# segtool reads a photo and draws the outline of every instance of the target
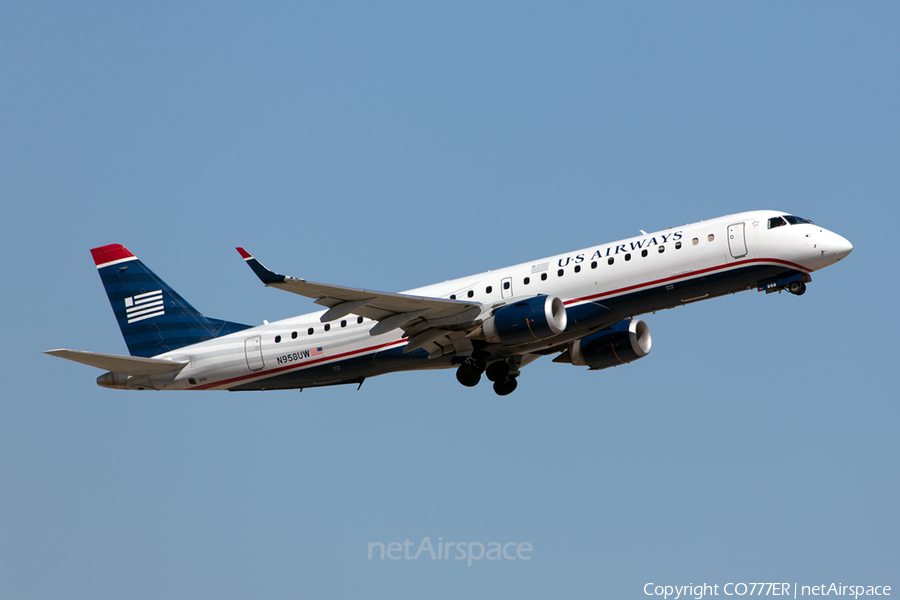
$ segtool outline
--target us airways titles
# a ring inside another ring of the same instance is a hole
[[[653,246],[660,246],[670,241],[677,242],[681,240],[683,236],[683,231],[675,231],[675,232],[664,234],[659,234],[652,237],[613,246],[607,246],[604,253],[603,248],[596,250],[589,260],[594,260],[598,258],[604,258],[617,255],[620,253],[627,253]],[[573,256],[558,259],[558,266],[562,268],[568,265],[570,261],[576,264],[580,264],[586,260],[584,252]]]

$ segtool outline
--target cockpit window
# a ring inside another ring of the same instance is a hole
[[[797,216],[789,215],[785,215],[783,216],[773,217],[768,220],[768,228],[770,229],[790,224],[790,225],[803,224],[813,224],[812,221]]]

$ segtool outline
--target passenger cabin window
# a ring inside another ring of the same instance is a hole
[[[699,244],[699,239],[697,238],[693,238],[692,240],[692,244],[696,246],[697,245]]]
[[[346,327],[347,323],[347,321],[346,320],[342,320],[341,323],[341,328]]]
[[[591,269],[596,269],[598,264],[596,261],[592,261],[591,264]]]
[[[682,244],[679,240],[677,243],[676,241],[675,248],[676,250],[681,249],[682,245]]]
[[[357,318],[357,322],[358,324],[362,324],[363,322],[363,318],[362,316],[358,316]]]
[[[309,329],[308,327],[308,335],[313,335],[314,331],[314,328],[310,327]]]
[[[292,339],[296,339],[298,335],[298,334],[295,330],[291,335]]]
[[[457,299],[455,294],[451,294],[453,295],[450,295],[450,299],[453,300]]]
[[[472,298],[474,295],[474,291],[471,290],[467,292],[467,296],[470,298]]]
[[[648,252],[645,248],[644,250],[642,250],[641,255],[642,257],[646,257],[648,256]]]
[[[280,335],[276,335],[274,340],[276,344],[277,343],[280,343],[281,339],[281,337]]]
[[[525,277],[523,281],[524,285],[528,285],[530,282],[530,277]]]
[[[614,257],[610,257],[608,260],[608,265],[610,265],[614,264]]]
[[[492,286],[487,286],[486,289],[486,293],[489,294],[492,292]]]
[[[564,275],[564,271],[563,269],[559,269],[558,272],[558,277],[562,277]]]
[[[659,246],[658,251],[660,254],[664,252],[665,250],[665,246],[661,246],[663,245]]]
[[[324,330],[327,331],[331,330],[330,329],[330,324],[325,324],[324,326]]]
[[[714,234],[709,234],[708,237],[708,241],[710,242],[714,241],[715,237]]]
[[[630,261],[631,259],[631,255],[630,253],[626,253],[625,255],[625,259],[626,261]]]
[[[509,290],[510,288],[510,283],[511,282],[507,281],[503,283],[503,289],[505,290]]]
[[[547,277],[547,273],[542,273],[541,275],[541,279],[542,281],[546,281]]]

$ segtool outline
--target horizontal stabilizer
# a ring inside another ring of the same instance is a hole
[[[156,375],[181,370],[189,363],[169,360],[105,354],[65,349],[45,351],[45,354],[55,356],[113,372],[131,376],[141,376]]]

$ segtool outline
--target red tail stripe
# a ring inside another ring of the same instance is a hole
[[[123,259],[134,258],[134,255],[121,244],[113,244],[95,248],[90,250],[97,266]]]

